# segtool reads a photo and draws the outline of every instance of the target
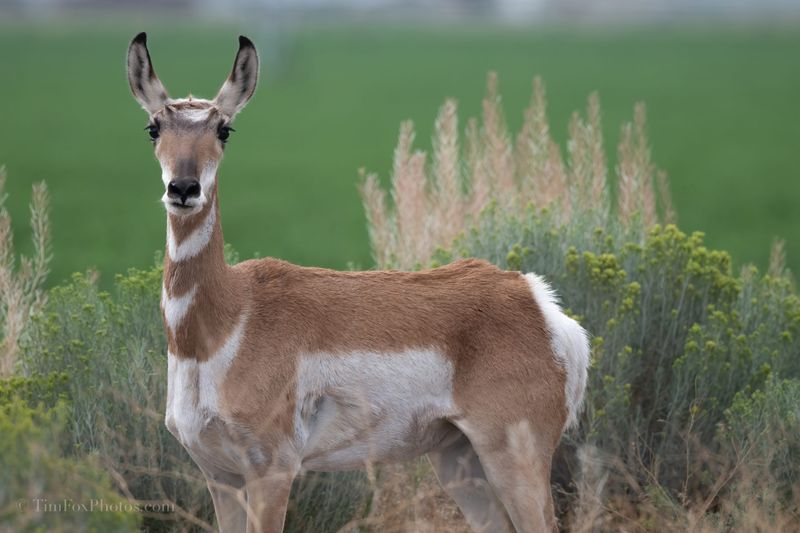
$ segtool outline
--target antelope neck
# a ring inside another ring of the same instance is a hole
[[[180,358],[192,358],[203,361],[211,357],[238,323],[243,311],[240,296],[241,290],[238,278],[224,260],[224,244],[221,226],[216,184],[208,196],[207,202],[200,212],[184,217],[168,214],[167,227],[167,242],[165,255],[162,294],[162,308],[170,353]]]
[[[169,296],[179,296],[196,284],[211,282],[226,271],[228,267],[224,261],[224,252],[217,194],[215,189],[210,194],[202,210],[195,214],[182,217],[169,213],[167,221],[167,240],[164,270],[164,284]]]

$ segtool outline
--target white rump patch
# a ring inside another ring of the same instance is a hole
[[[169,297],[166,287],[162,287],[162,304],[166,321],[170,329],[174,334],[187,313],[192,304],[197,291],[197,285],[195,285],[181,296],[175,297]]]
[[[179,434],[179,440],[187,446],[197,443],[202,429],[208,425],[214,416],[219,415],[219,390],[223,383],[229,369],[239,350],[247,320],[244,314],[218,351],[205,361],[199,362],[193,358],[180,358],[168,352],[168,381],[167,424],[173,423]]]
[[[319,353],[302,356],[299,361],[297,396],[295,416],[295,442],[305,458],[303,466],[312,470],[336,470],[362,467],[366,461],[407,454],[412,457],[426,452],[427,440],[434,438],[431,433],[437,422],[453,412],[452,390],[453,372],[452,363],[436,349],[410,349],[399,353],[356,352],[339,354]]]
[[[167,236],[168,252],[170,259],[174,262],[180,262],[198,255],[210,242],[216,222],[216,212],[215,205],[212,204],[206,217],[197,228],[182,241],[178,244],[171,227],[168,221]]]
[[[568,414],[565,429],[573,427],[577,424],[579,415],[582,407],[587,380],[588,367],[590,362],[590,351],[587,332],[574,320],[563,313],[558,303],[558,295],[543,278],[530,272],[524,276],[529,283],[535,301],[541,310],[550,334],[552,347],[556,358],[564,367],[566,371],[566,378],[565,389]]]

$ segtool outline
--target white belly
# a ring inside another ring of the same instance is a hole
[[[383,462],[409,459],[428,452],[456,434],[446,419],[454,413],[452,394],[452,364],[435,349],[415,349],[397,353],[312,354],[301,358],[298,370],[297,405],[295,415],[295,439],[297,447],[301,451],[303,468],[310,470],[341,470],[361,468],[368,462]]]

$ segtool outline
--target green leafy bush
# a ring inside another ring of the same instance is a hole
[[[800,497],[796,492],[800,477],[800,379],[782,380],[770,378],[763,389],[756,390],[751,394],[737,393],[730,407],[725,412],[725,423],[720,425],[718,439],[737,451],[739,456],[744,457],[752,474],[769,480],[771,490],[786,502]]]
[[[52,378],[38,379],[13,378],[0,384],[0,484],[0,523],[5,531],[137,531],[140,521],[138,511],[124,498],[112,488],[110,479],[95,455],[72,457],[65,445],[66,429],[71,413],[68,403],[63,399],[53,400],[56,389],[60,388],[63,374],[59,374]],[[41,402],[33,408],[30,404],[33,393],[45,392],[44,399],[53,403],[48,408]]]
[[[46,375],[14,376],[0,381],[0,404],[8,404],[14,399],[22,400],[33,406],[40,404],[49,408],[54,406],[58,400],[68,400],[69,382],[69,375],[65,372],[52,372]]]

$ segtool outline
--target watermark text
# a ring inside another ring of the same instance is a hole
[[[17,501],[18,511],[38,513],[75,513],[108,512],[118,513],[122,512],[139,513],[171,513],[175,511],[175,504],[167,502],[107,501],[101,498],[82,501],[74,500],[70,498],[56,499],[40,497],[28,499],[21,499]]]

